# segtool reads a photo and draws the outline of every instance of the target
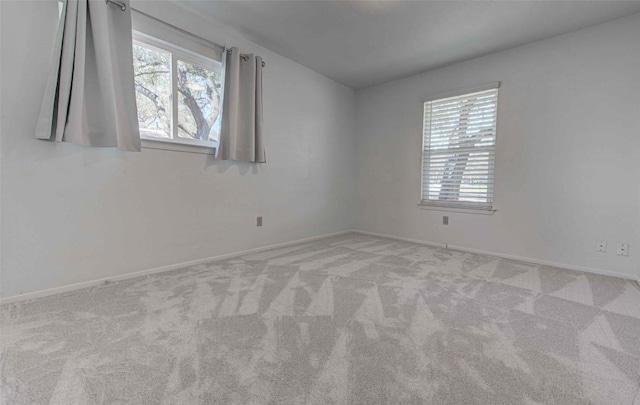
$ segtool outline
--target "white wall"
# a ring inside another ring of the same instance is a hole
[[[134,6],[213,41],[260,53],[265,58],[264,85],[268,164],[252,165],[213,161],[206,155],[150,150],[137,154],[36,141],[33,137],[56,23],[57,1],[0,1],[1,39],[0,217],[1,221],[0,296],[4,297],[132,272],[353,228],[631,275],[640,273],[640,80],[640,15],[635,16],[357,92],[249,42],[231,28],[168,3],[138,1]],[[419,210],[421,98],[440,92],[490,81],[502,81],[499,111],[495,201],[498,211],[492,216],[450,213],[450,226],[441,226],[442,212]],[[630,257],[615,256],[615,242],[630,242]],[[608,239],[609,251],[604,254],[594,252],[595,239]],[[264,215],[264,228],[255,228],[255,216]]]
[[[264,112],[268,163],[263,165],[217,162],[205,155],[153,150],[131,153],[34,140],[35,127],[45,83],[57,15],[57,1],[6,1],[1,2],[1,218],[1,296],[5,298],[18,294],[128,273],[353,228],[349,207],[353,199],[355,139],[355,95],[352,90],[289,60],[255,45],[221,24],[167,3],[141,1],[134,6],[218,43],[239,46],[243,51],[260,53],[268,64],[264,72]],[[255,227],[256,215],[264,215],[264,227]]]
[[[571,265],[607,271],[630,276],[636,275],[640,264],[640,218],[638,208],[640,195],[640,14],[628,17],[525,46],[357,92],[357,141],[358,227],[364,230]],[[450,226],[441,226],[443,212],[418,209],[420,183],[422,99],[439,92],[468,87],[491,81],[502,81],[499,98],[495,198],[496,213],[492,216],[450,213]],[[630,257],[615,256],[615,242],[629,242]],[[608,252],[594,252],[595,241],[600,238],[609,240]]]

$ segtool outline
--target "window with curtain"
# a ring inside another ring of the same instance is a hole
[[[211,43],[188,32],[173,26],[145,13],[135,10],[132,14],[134,76],[139,129],[143,147],[192,152],[213,153],[218,146],[221,129],[223,92],[223,47]]]
[[[464,94],[431,100],[424,103],[421,198],[421,205],[429,206],[489,210],[493,209],[494,172],[498,92],[498,83],[485,89]]]
[[[138,33],[134,33],[133,52],[134,72],[139,128],[142,139],[209,147],[215,148],[219,139],[223,88],[222,83],[222,66],[220,62],[164,41]]]

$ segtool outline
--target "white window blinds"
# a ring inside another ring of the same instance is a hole
[[[496,84],[492,88],[462,95],[424,102],[423,153],[421,204],[428,205],[483,209],[492,209],[493,195],[497,105],[498,89]]]

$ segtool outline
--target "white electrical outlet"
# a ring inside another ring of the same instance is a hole
[[[596,245],[595,250],[599,252],[606,252],[607,245],[607,241],[605,240],[598,240],[596,243]]]
[[[626,243],[618,243],[617,245],[617,249],[616,254],[620,256],[628,256],[628,244]]]

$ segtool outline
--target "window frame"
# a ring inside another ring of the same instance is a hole
[[[195,139],[179,138],[178,133],[178,102],[177,98],[178,90],[177,64],[178,60],[203,67],[219,74],[221,78],[221,84],[224,89],[224,70],[223,63],[155,37],[133,29],[132,33],[133,45],[138,45],[169,54],[171,73],[171,92],[170,96],[171,110],[171,138],[147,137],[141,136],[142,147],[147,149],[170,150],[192,153],[211,154],[215,155],[219,144],[219,139],[207,141]],[[220,113],[222,115],[223,95],[222,91],[220,102]]]
[[[495,194],[495,166],[498,136],[498,122],[499,90],[501,86],[501,82],[489,82],[472,87],[437,93],[431,95],[423,99],[421,105],[422,120],[421,145],[420,153],[421,163],[420,185],[419,187],[420,193],[418,206],[420,209],[440,211],[455,212],[487,215],[491,215],[497,211],[494,198]],[[425,141],[425,114],[426,104],[430,102],[443,101],[450,98],[454,98],[483,92],[495,89],[496,93],[494,125],[493,161],[488,170],[488,174],[492,179],[490,186],[491,191],[488,194],[490,198],[490,202],[486,203],[480,203],[461,201],[457,200],[453,201],[425,200],[423,198],[425,192],[424,188],[425,184],[425,165],[428,165],[429,159],[428,155],[425,159],[425,154],[431,151],[426,148]]]

